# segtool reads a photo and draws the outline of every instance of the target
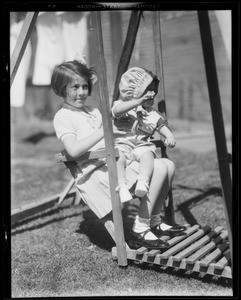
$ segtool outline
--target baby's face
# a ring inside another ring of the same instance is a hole
[[[148,91],[144,94],[147,96],[148,96],[148,99],[141,105],[145,108],[148,108],[152,106],[153,106],[154,103],[155,93],[154,91]]]
[[[142,94],[149,97],[148,98],[142,105],[145,109],[146,108],[153,106],[154,102],[155,95],[156,95],[155,91],[156,87],[154,80],[146,89],[144,93]]]

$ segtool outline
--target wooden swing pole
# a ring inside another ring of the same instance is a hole
[[[166,115],[165,93],[164,82],[163,60],[162,53],[161,32],[160,15],[160,11],[154,11],[153,14],[153,37],[154,47],[155,57],[155,61],[157,76],[159,77],[160,81],[159,85],[160,89],[161,100],[158,103],[158,110]],[[168,194],[168,198],[165,202],[165,206],[164,207],[165,211],[165,215],[167,219],[168,223],[173,224],[175,223],[174,213],[173,200],[172,189],[171,187]],[[167,157],[166,147],[161,146],[162,155],[163,157]]]
[[[11,57],[10,64],[10,86],[11,88],[13,82],[19,66],[24,53],[31,34],[35,24],[38,14],[38,12],[27,12],[22,28],[12,55]]]
[[[100,98],[100,108],[102,115],[103,121],[104,135],[106,147],[107,163],[109,174],[110,191],[111,195],[112,207],[113,218],[115,230],[115,239],[117,250],[117,257],[119,266],[127,266],[127,258],[125,242],[124,235],[122,215],[121,206],[118,193],[116,189],[118,185],[117,169],[116,164],[116,158],[114,146],[113,131],[111,114],[109,102],[108,89],[107,81],[105,60],[104,55],[104,50],[102,33],[101,24],[101,19],[100,12],[96,11],[91,13],[92,22],[93,30],[93,40],[95,44],[95,49],[97,49],[97,61],[100,71],[98,75],[99,82]]]
[[[223,194],[224,202],[225,213],[228,226],[229,240],[231,255],[231,264],[233,260],[232,251],[233,250],[232,243],[232,185],[229,164],[229,157],[227,149],[226,139],[222,111],[221,101],[220,97],[217,73],[212,38],[209,16],[207,11],[198,11],[198,17],[201,39],[204,58],[207,81],[210,101],[211,110],[213,122],[214,131],[218,161]]]

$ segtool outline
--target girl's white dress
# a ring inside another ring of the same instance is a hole
[[[96,215],[100,218],[102,218],[112,210],[109,183],[109,176],[108,169],[105,158],[101,159],[94,159],[86,161],[82,161],[81,159],[77,160],[78,165],[76,169],[75,178],[75,182],[83,200]],[[87,137],[99,128],[102,123],[102,116],[100,112],[97,108],[87,107],[86,106],[87,112],[74,110],[76,109],[64,104],[63,107],[56,114],[53,121],[54,127],[57,137],[62,142],[66,136],[73,135],[80,139]],[[126,169],[126,174],[127,184],[129,188],[135,183],[138,172],[139,162],[134,161],[128,165]],[[97,150],[105,148],[104,138],[89,150]]]

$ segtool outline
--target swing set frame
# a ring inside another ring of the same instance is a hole
[[[112,255],[117,258],[119,266],[128,266],[127,258],[135,260],[200,272],[232,278],[232,267],[227,266],[228,261],[232,262],[232,185],[229,165],[231,161],[227,148],[219,89],[208,11],[197,11],[205,66],[215,138],[219,169],[223,194],[223,202],[228,228],[227,232],[219,227],[213,230],[209,228],[201,228],[197,225],[186,228],[187,240],[180,236],[171,239],[165,236],[161,238],[169,243],[171,248],[163,253],[159,251],[142,248],[135,250],[130,249],[125,242],[121,206],[116,188],[118,184],[117,177],[116,158],[118,154],[114,148],[114,144],[110,109],[109,96],[106,71],[101,23],[101,15],[99,11],[91,12],[92,28],[92,36],[98,55],[98,65],[102,71],[99,75],[100,107],[103,118],[104,137],[107,150],[97,153],[87,153],[87,156],[100,155],[97,157],[106,157],[109,174],[110,188],[112,207],[113,221],[103,219],[106,228],[116,243],[112,250]],[[66,197],[74,195],[76,203],[80,203],[80,195],[78,191],[70,192],[75,183],[73,177],[63,192],[16,209],[11,211],[11,224],[17,224],[19,221],[56,205],[57,201],[59,206]],[[118,98],[118,86],[122,74],[127,70],[135,43],[135,39],[137,34],[142,13],[141,11],[132,11],[129,24],[116,75],[112,102]],[[10,87],[13,82],[39,12],[27,12],[21,31],[11,58],[10,69]],[[160,84],[161,100],[158,104],[158,109],[166,115],[162,53],[160,17],[160,11],[153,11],[153,28],[156,71],[157,75],[161,80]],[[204,238],[215,246],[223,239],[224,243],[217,250],[224,252],[229,246],[231,254],[224,256],[217,264],[211,263],[214,259],[212,254],[210,258],[203,261],[197,259],[203,256],[205,251],[201,249],[201,241],[195,241],[194,235]],[[170,224],[175,223],[173,206],[172,189],[170,189],[165,205],[165,215]],[[201,251],[201,255],[195,253],[193,260],[182,258],[186,255],[173,256],[184,247],[189,247],[180,252],[194,252],[195,247]],[[71,172],[74,161],[63,153],[57,156],[57,162],[63,162]],[[161,147],[162,157],[167,157],[166,148],[161,141],[153,141],[157,146]],[[224,241],[228,238],[229,243]]]

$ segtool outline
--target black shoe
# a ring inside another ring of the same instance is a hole
[[[172,225],[171,229],[163,230],[160,227],[161,223],[159,223],[159,224],[152,228],[151,229],[152,232],[159,238],[164,235],[174,237],[172,236],[186,235],[186,233],[184,232],[187,228],[185,226],[177,225],[179,224]]]
[[[132,247],[138,248],[141,247],[145,247],[149,249],[153,249],[156,250],[166,248],[170,247],[169,246],[169,244],[159,239],[153,240],[151,240],[145,239],[145,235],[152,230],[149,229],[141,233],[137,233],[133,231],[132,232],[130,237],[129,244]]]

